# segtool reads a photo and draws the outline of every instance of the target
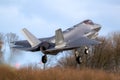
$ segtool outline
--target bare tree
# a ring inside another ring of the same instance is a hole
[[[75,55],[74,55],[73,51],[66,51],[65,53],[61,53],[62,55],[61,59],[59,60],[58,61],[57,67],[70,67],[75,68],[77,64],[75,59]]]
[[[10,56],[8,60],[8,63],[10,63],[15,55],[15,53],[19,52],[17,51],[19,50],[16,51],[16,49],[11,48],[11,42],[18,40],[18,36],[14,33],[7,33],[6,36],[6,43],[7,43],[9,44],[5,46],[9,46],[10,54]]]
[[[0,33],[0,49],[1,51],[4,41],[4,34],[2,33]]]
[[[79,65],[81,65],[83,67],[95,68],[100,69],[112,71],[116,70],[114,71],[119,71],[120,69],[120,33],[118,32],[114,33],[109,36],[105,37],[99,37],[98,40],[100,40],[102,43],[101,44],[94,47],[93,48],[93,53],[92,57],[90,53],[90,55],[83,55],[82,58],[83,56],[82,60],[83,58],[83,63]],[[57,63],[65,67],[68,66],[73,66],[75,65],[70,63],[73,62],[74,58],[70,56],[69,56],[65,58],[63,58]]]
[[[113,50],[110,39],[106,39],[105,37],[101,39],[102,44],[99,45],[95,47],[95,49],[93,57],[91,59],[91,63],[90,67],[95,68],[103,69],[107,69],[111,67],[112,66],[111,63],[113,59],[113,56],[112,58],[113,55],[112,56],[113,51]]]
[[[111,35],[113,35],[112,38],[112,43],[114,50],[114,56],[115,68],[117,72],[120,68],[120,32],[115,32]]]
[[[18,36],[14,33],[7,33],[6,35],[6,39],[9,45],[10,45],[11,42],[18,40]]]
[[[3,63],[4,59],[3,57],[3,53],[2,49],[4,42],[4,34],[2,33],[0,33],[0,63]]]
[[[3,46],[3,41],[0,40],[0,52]]]

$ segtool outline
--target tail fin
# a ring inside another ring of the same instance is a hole
[[[27,40],[30,44],[33,48],[34,47],[41,43],[41,41],[39,40],[31,33],[25,28],[23,28],[22,31]]]
[[[55,44],[56,44],[55,48],[60,48],[65,46],[67,44],[64,42],[64,38],[62,32],[62,31],[63,30],[60,29],[56,30],[55,35]]]

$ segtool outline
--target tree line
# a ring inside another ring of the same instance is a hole
[[[115,32],[111,33],[107,36],[98,37],[97,39],[103,43],[100,44],[92,47],[92,52],[91,52],[87,55],[86,55],[82,52],[81,51],[82,56],[82,60],[83,60],[82,64],[80,64],[80,67],[85,67],[95,69],[99,69],[113,71],[117,72],[120,71],[120,32]],[[65,56],[67,57],[63,58],[60,60],[59,61],[57,66],[67,67],[71,67],[75,68],[76,67],[76,63],[75,59],[74,54],[73,52],[70,52],[74,55],[69,56]]]
[[[7,49],[5,48],[9,47],[9,51],[10,55],[8,60],[7,63],[9,63],[12,58],[13,55],[11,54],[13,54],[15,50],[11,48],[10,47],[11,43],[10,42],[18,40],[19,38],[15,33],[11,33],[3,34],[5,33],[0,33],[0,64],[2,64],[6,63],[4,57],[5,59],[4,54],[6,53]]]

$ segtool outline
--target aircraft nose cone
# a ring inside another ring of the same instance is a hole
[[[99,27],[94,30],[98,31],[102,28],[100,27]]]
[[[98,31],[102,28],[100,27],[102,26],[98,25],[92,29],[95,31]]]

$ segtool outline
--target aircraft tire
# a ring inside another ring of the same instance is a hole
[[[77,56],[79,57],[76,57],[76,60],[78,64],[81,64],[82,62],[81,56]]]
[[[87,49],[85,49],[84,53],[87,55],[89,52],[89,50]]]
[[[44,65],[47,61],[47,55],[43,55],[45,56],[42,56],[42,63],[44,63]]]

